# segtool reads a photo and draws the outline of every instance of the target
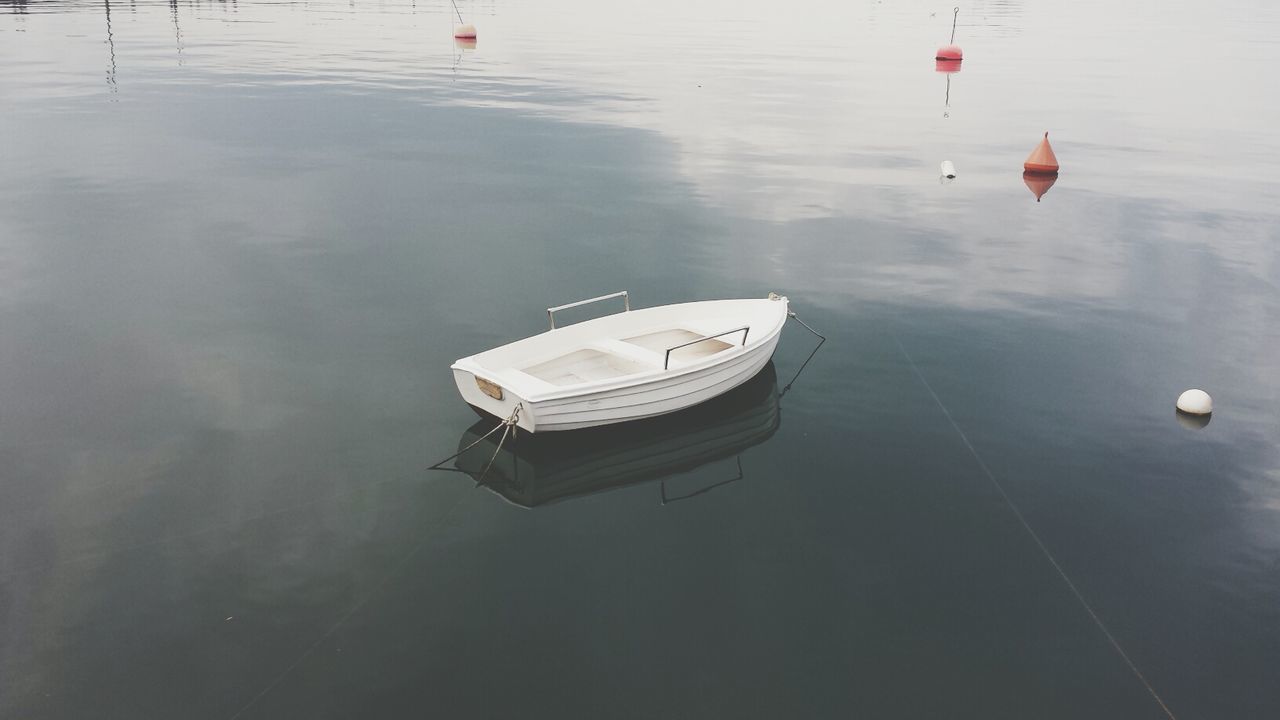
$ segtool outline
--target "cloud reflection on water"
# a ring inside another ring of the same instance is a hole
[[[499,601],[533,584],[547,627],[630,628],[608,613],[633,599],[654,613],[630,613],[641,648],[650,638],[700,637],[752,659],[763,648],[808,662],[809,678],[850,661],[884,680],[907,663],[882,648],[925,647],[943,676],[982,688],[963,635],[1013,618],[1059,642],[1081,686],[1128,698],[1125,681],[1056,613],[1060,589],[1019,572],[1018,607],[958,603],[951,613],[932,604],[941,577],[975,598],[1009,582],[1019,545],[977,530],[1009,520],[950,454],[954,440],[893,353],[887,332],[901,333],[1001,474],[1030,500],[1034,517],[1191,707],[1197,670],[1178,664],[1172,648],[1242,660],[1240,673],[1273,637],[1277,405],[1280,395],[1276,188],[1268,180],[1277,140],[1266,126],[1274,98],[1251,88],[1244,70],[1275,43],[1235,43],[1264,35],[1275,11],[1236,8],[1258,22],[1235,29],[1213,26],[1197,37],[1220,61],[1157,72],[1142,43],[1177,40],[1162,32],[1113,43],[1138,10],[1108,8],[1113,23],[1100,29],[1087,6],[1070,12],[997,3],[962,27],[968,56],[951,118],[938,117],[938,79],[927,55],[937,45],[923,7],[796,7],[828,19],[802,38],[780,33],[776,6],[637,5],[626,10],[584,3],[475,7],[485,41],[460,62],[442,3],[384,9],[337,5],[112,6],[117,99],[109,108],[103,18],[97,5],[23,4],[25,14],[0,16],[6,171],[0,171],[1,452],[19,479],[4,484],[2,677],[32,706],[73,678],[86,702],[123,694],[168,708],[193,706],[225,718],[394,568],[407,543],[439,530],[444,540],[392,585],[389,618],[372,614],[342,641],[364,645],[399,694],[421,685],[411,663],[393,662],[403,626],[447,645],[459,633],[492,645],[494,624],[537,645],[541,628],[503,614]],[[787,291],[834,339],[813,379],[756,461],[781,478],[682,516],[636,515],[632,503],[596,498],[557,529],[467,505],[465,521],[442,522],[461,495],[417,483],[419,462],[451,451],[469,417],[439,369],[464,351],[482,348],[541,327],[538,309],[591,293],[628,287],[650,304],[691,297]],[[1052,121],[1065,171],[1052,196],[1037,205],[1017,176],[1027,145]],[[563,597],[514,547],[579,559],[562,572],[613,593],[592,608]],[[1220,399],[1222,416],[1193,436],[1167,416],[1176,392],[1203,383]],[[183,702],[164,706],[148,673],[135,673],[161,644],[176,648],[166,676]],[[716,612],[673,601],[743,583],[755,591]],[[982,636],[992,657],[1026,659],[1019,633]],[[1196,611],[1228,608],[1227,619],[1251,633],[1217,633]],[[769,620],[749,647],[732,642],[741,618]],[[464,662],[452,674],[458,704],[481,675]],[[574,664],[604,693],[623,674]],[[1187,6],[1145,28],[1186,33]],[[565,631],[569,660],[593,657],[590,641]],[[940,186],[934,169],[944,156],[961,166],[957,182]],[[552,671],[516,653],[502,675]],[[639,560],[618,568],[591,552],[601,545]],[[1089,33],[1094,51],[1062,60],[1059,51]],[[306,704],[308,694],[283,690],[278,701]],[[824,699],[849,678],[808,690]],[[1148,616],[1186,621],[1175,634]],[[914,525],[950,530],[943,543]],[[836,616],[850,621],[820,628],[806,623]],[[430,619],[449,614],[456,626],[439,628]]]

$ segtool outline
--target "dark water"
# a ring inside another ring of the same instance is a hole
[[[474,49],[453,44],[451,7],[438,3],[2,2],[0,19],[0,715],[6,718],[635,717],[1167,718],[1136,669],[1178,718],[1268,718],[1280,715],[1280,213],[1278,99],[1269,76],[1280,55],[1280,8],[1271,3],[979,3],[963,7],[957,39],[967,54],[960,74],[935,73],[931,52],[950,34],[950,4],[462,2],[481,35]],[[546,450],[523,444],[523,475],[487,481],[422,468],[456,450],[477,419],[456,395],[447,367],[457,357],[542,330],[545,306],[628,288],[636,305],[782,292],[829,340],[783,396],[815,339],[790,326],[769,375],[713,412]],[[1039,204],[1022,180],[1020,163],[1048,129],[1064,171]],[[1172,403],[1189,386],[1211,391],[1218,409],[1205,429],[1180,426]],[[949,158],[960,177],[941,184],[937,166]]]

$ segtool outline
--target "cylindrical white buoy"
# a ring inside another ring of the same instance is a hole
[[[1212,411],[1212,400],[1208,393],[1198,389],[1191,389],[1182,393],[1177,400],[1176,406],[1179,411],[1193,415],[1209,415]]]
[[[941,169],[943,176],[949,179],[955,178],[957,173],[954,165],[951,161],[947,160],[941,163]]]
[[[458,39],[473,39],[477,38],[477,31],[474,25],[466,24],[457,27],[454,32],[454,37]]]

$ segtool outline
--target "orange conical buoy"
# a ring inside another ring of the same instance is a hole
[[[1042,196],[1047,193],[1057,180],[1056,174],[1035,173],[1030,171],[1024,173],[1023,178],[1026,185],[1039,202]]]
[[[1024,164],[1024,171],[1028,173],[1052,175],[1056,175],[1059,170],[1059,165],[1055,155],[1048,141],[1048,132],[1046,131],[1043,139],[1037,147],[1028,157]]]

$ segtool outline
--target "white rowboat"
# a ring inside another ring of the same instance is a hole
[[[771,358],[788,315],[788,299],[771,293],[768,299],[717,300],[677,304],[631,311],[626,291],[548,309],[551,330],[456,361],[452,367],[458,390],[469,404],[502,420],[515,416],[518,427],[531,432],[570,430],[630,421],[677,411],[711,399],[747,381],[759,372]],[[625,301],[625,311],[556,329],[555,312],[619,296]]]

